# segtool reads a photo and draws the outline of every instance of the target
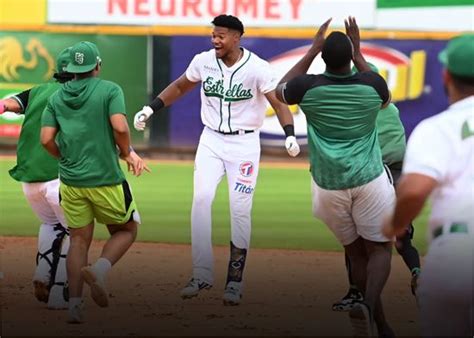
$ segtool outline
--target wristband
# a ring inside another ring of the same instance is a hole
[[[285,125],[283,128],[286,137],[293,136],[295,136],[294,125],[288,124],[289,125]]]
[[[163,101],[158,97],[156,97],[149,105],[149,107],[154,111],[152,112],[156,112],[163,108],[165,106]]]

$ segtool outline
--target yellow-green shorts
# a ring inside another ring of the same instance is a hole
[[[83,187],[75,187],[69,186],[61,182],[60,187],[60,204],[63,209],[67,223],[70,228],[80,228],[92,223],[96,218],[97,222],[109,225],[118,224],[124,224],[132,220],[140,224],[140,217],[128,183],[125,180],[122,184],[109,186],[93,187],[89,188]]]

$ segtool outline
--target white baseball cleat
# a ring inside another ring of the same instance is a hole
[[[368,306],[364,303],[361,302],[354,305],[354,307],[350,310],[349,315],[351,323],[353,330],[353,337],[373,337],[375,332],[371,312]]]
[[[67,323],[74,324],[79,324],[84,322],[83,313],[83,304],[82,302],[80,303],[69,307],[69,309],[68,313],[69,317],[67,321]]]
[[[86,266],[81,269],[81,274],[85,282],[90,286],[91,290],[91,295],[96,304],[102,307],[108,307],[108,294],[105,285],[105,281],[97,275],[91,266]]]
[[[241,290],[241,283],[237,282],[232,282],[232,281],[227,284],[227,285],[224,292],[223,301],[224,305],[229,306],[234,306],[239,305],[242,297]]]
[[[192,298],[197,296],[201,290],[208,290],[213,287],[212,286],[212,285],[199,279],[195,278],[191,278],[191,279],[185,287],[181,290],[180,294],[183,299],[187,299]]]

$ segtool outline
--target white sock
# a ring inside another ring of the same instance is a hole
[[[99,258],[93,266],[94,271],[98,274],[99,278],[100,278],[104,279],[108,271],[111,269],[112,265],[110,261],[107,259],[102,257],[100,258]]]
[[[82,298],[80,297],[73,297],[69,298],[69,308],[71,308],[71,309],[77,306],[80,306],[82,302]]]

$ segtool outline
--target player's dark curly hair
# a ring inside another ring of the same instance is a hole
[[[56,81],[60,83],[64,83],[69,81],[73,79],[74,79],[74,74],[66,72],[62,72],[60,73],[55,73],[53,74],[53,78],[57,80]]]
[[[335,31],[330,34],[326,39],[322,49],[322,58],[328,67],[335,70],[339,69],[349,64],[351,60],[352,56],[352,45],[349,39],[345,34],[341,32]]]
[[[240,36],[244,34],[244,27],[242,22],[236,17],[235,16],[222,14],[218,16],[213,19],[212,23],[214,26],[223,27],[235,30],[239,32],[240,32]]]

